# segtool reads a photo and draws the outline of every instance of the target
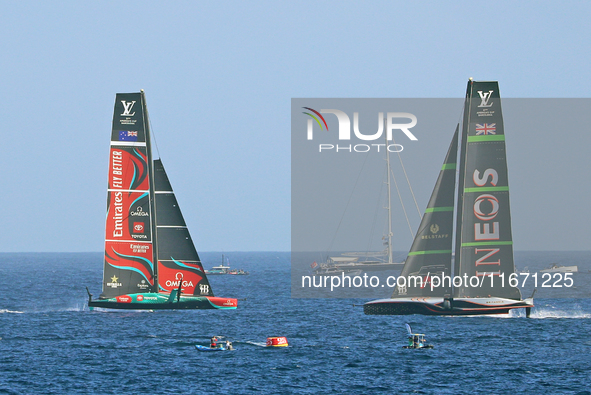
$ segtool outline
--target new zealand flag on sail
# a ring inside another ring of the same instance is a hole
[[[138,137],[138,132],[136,131],[119,131],[119,141],[137,141]]]

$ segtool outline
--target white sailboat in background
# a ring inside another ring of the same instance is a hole
[[[576,265],[568,266],[564,266],[556,264],[552,264],[552,266],[551,267],[546,269],[540,270],[540,272],[545,273],[577,273],[578,271],[578,266]]]
[[[316,274],[323,272],[331,271],[331,273],[339,273],[343,271],[348,274],[353,275],[357,274],[358,269],[360,273],[368,271],[399,270],[404,266],[404,262],[393,262],[392,239],[393,235],[392,226],[391,186],[391,181],[390,152],[386,148],[386,171],[387,175],[386,179],[387,189],[387,210],[388,232],[383,238],[385,240],[386,249],[379,252],[352,252],[344,253],[340,256],[329,256],[325,263],[320,264],[316,270]],[[389,142],[386,139],[386,147]],[[362,258],[366,259],[360,260]]]
[[[227,275],[225,274],[234,275],[247,275],[250,273],[242,269],[231,269],[228,258],[225,258],[224,254],[222,254],[222,260],[221,265],[212,267],[213,268],[209,270],[205,270],[205,273],[209,275]],[[228,265],[224,265],[225,262]]]

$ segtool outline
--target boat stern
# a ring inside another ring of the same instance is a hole
[[[213,308],[220,309],[236,309],[238,304],[238,299],[234,298],[212,297],[206,296],[207,299]]]

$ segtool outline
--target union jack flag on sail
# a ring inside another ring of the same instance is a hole
[[[492,123],[490,124],[487,123],[483,124],[476,124],[476,135],[492,135],[496,134],[496,123]]]

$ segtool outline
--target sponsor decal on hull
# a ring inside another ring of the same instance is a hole
[[[132,301],[132,297],[127,295],[119,295],[121,296],[117,296],[116,299],[118,303],[131,303]]]

